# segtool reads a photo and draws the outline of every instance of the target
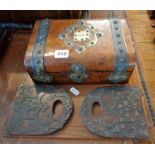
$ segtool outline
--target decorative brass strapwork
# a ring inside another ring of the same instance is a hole
[[[50,85],[20,85],[17,91],[16,99],[14,103],[10,112],[10,115],[7,122],[6,130],[6,134],[9,135],[45,135],[53,133],[62,128],[65,124],[71,115],[73,106],[72,107],[72,103],[71,99],[65,90],[61,88],[54,87]],[[61,103],[62,107],[62,110],[61,110],[59,115],[55,115],[55,110],[54,110],[57,103]]]
[[[73,64],[71,67],[71,71],[69,77],[72,81],[76,82],[81,83],[88,79],[89,75],[88,75],[86,66],[82,64],[76,63],[78,64]]]
[[[144,112],[142,107],[141,106],[141,94],[139,88],[135,87],[121,86],[114,86],[112,87],[104,87],[98,88],[90,92],[85,98],[82,105],[81,110],[82,119],[85,126],[90,132],[100,136],[106,137],[119,138],[128,138],[145,139],[149,136],[147,124],[144,116]],[[100,114],[98,110],[98,113],[93,113],[94,109],[94,105],[98,105],[98,109],[100,108]]]
[[[127,82],[128,78],[129,59],[128,53],[125,42],[122,29],[122,25],[120,19],[115,18],[111,18],[110,21],[111,28],[113,40],[114,48],[116,55],[116,61],[114,73],[112,73],[109,77],[109,81],[112,83],[118,83]],[[133,63],[132,65],[134,65]]]
[[[48,83],[52,82],[53,78],[52,76],[47,74],[45,70],[44,65],[43,59],[44,53],[45,48],[48,35],[49,28],[51,23],[51,20],[45,19],[40,22],[40,26],[39,28],[37,37],[32,54],[32,58],[31,62],[32,66],[32,73],[33,71],[32,77],[35,82],[44,83]]]
[[[97,30],[95,26],[91,24],[85,22],[85,21],[80,20],[77,24],[68,26],[65,30],[65,31],[60,34],[59,37],[59,38],[63,40],[65,44],[66,45],[75,49],[77,53],[81,54],[82,53],[86,51],[86,49],[91,47],[95,45],[96,45],[98,40],[103,37],[104,33],[98,30]]]

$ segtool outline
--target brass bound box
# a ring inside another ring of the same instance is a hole
[[[125,19],[111,18],[113,19],[97,20],[51,20],[47,19],[36,22],[32,33],[26,53],[25,60],[24,62],[28,72],[34,81],[40,83],[59,83],[63,84],[90,83],[123,83],[128,81],[134,69],[135,63],[134,50],[127,22]]]

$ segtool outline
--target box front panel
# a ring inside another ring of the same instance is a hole
[[[126,21],[117,19],[112,19],[110,20],[45,20],[36,22],[30,41],[26,55],[25,60],[25,64],[29,73],[34,80],[35,81],[47,83],[114,83],[118,83],[127,82],[134,68],[134,51],[128,27]]]

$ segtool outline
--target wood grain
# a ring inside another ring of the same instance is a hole
[[[5,129],[4,127],[7,116],[8,110],[13,101],[14,95],[15,97],[16,90],[20,82],[24,82],[25,80],[26,85],[28,80],[32,81],[31,80],[24,67],[24,63],[23,62],[25,54],[26,49],[31,32],[27,31],[17,31],[12,33],[12,39],[7,50],[0,63],[0,143],[123,143],[127,144],[136,143],[155,143],[155,129],[153,125],[145,98],[143,92],[140,80],[138,75],[137,66],[135,69],[129,81],[128,85],[137,85],[141,88],[142,92],[142,105],[144,109],[145,113],[145,117],[147,121],[149,127],[149,131],[150,135],[148,140],[139,140],[121,139],[103,138],[90,134],[88,130],[83,126],[81,119],[80,113],[80,109],[84,96],[91,90],[97,87],[100,87],[104,85],[74,85],[80,91],[80,96],[73,96],[70,92],[69,94],[71,95],[74,103],[74,112],[72,117],[63,129],[56,133],[52,135],[47,136],[31,137],[6,137],[4,133]],[[138,52],[141,52],[141,61],[145,60],[146,61],[154,60],[154,46],[151,42],[147,43],[143,42],[144,43],[136,43],[139,47]],[[148,84],[153,102],[155,104],[155,89],[153,89],[155,71],[150,70],[148,72],[147,68],[144,68],[145,76],[147,77],[147,81],[151,81],[153,83]],[[131,16],[139,13],[139,18],[145,14],[145,11],[128,11]],[[69,93],[69,89],[73,85],[62,85]]]
[[[140,63],[146,82],[152,102],[153,109],[155,112],[155,98],[154,94],[155,88],[155,73],[153,65],[154,65],[155,61],[155,46],[154,42],[155,34],[155,29],[151,27],[151,22],[149,19],[146,11],[144,11],[141,13],[134,12],[130,11],[127,11],[127,14],[132,31],[134,39],[135,39],[135,44],[137,48],[138,52],[138,56]],[[140,22],[140,19],[143,19],[143,21],[145,21],[143,25],[141,25],[142,20]]]
[[[90,77],[84,82],[89,84],[94,83],[108,83],[108,78],[115,69],[116,63],[116,54],[114,48],[112,36],[111,28],[109,20],[87,20],[86,23],[91,24],[95,26],[97,30],[101,31],[105,35],[100,39],[99,39],[95,46],[89,47],[83,54],[78,54],[75,49],[65,45],[63,40],[59,39],[59,34],[65,31],[66,28],[71,25],[75,25],[77,22],[77,20],[53,20],[50,26],[47,40],[45,50],[44,58],[44,63],[45,69],[47,73],[52,75],[53,79],[52,83],[65,84],[76,83],[69,78],[71,65],[78,63],[83,64],[87,67],[87,71]],[[135,63],[134,51],[130,34],[126,21],[123,18],[121,21],[123,33],[125,41],[125,44],[127,48],[129,59],[129,66],[128,70],[130,76],[134,68],[133,64]],[[32,62],[31,64],[32,57],[32,53],[34,48],[35,42],[38,32],[40,21],[36,21],[32,34],[30,38],[25,58],[25,65],[31,76],[33,74],[32,69]],[[62,50],[64,49],[69,50],[69,58],[65,59],[55,59],[54,54],[55,50]],[[59,27],[59,29],[56,28]]]

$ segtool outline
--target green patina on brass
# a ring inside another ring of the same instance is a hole
[[[72,81],[76,82],[81,83],[88,79],[89,76],[87,72],[86,66],[82,64],[76,63],[78,64],[73,64],[71,67],[71,72],[69,76]]]
[[[47,74],[44,66],[44,60],[43,60],[45,48],[48,35],[49,28],[51,23],[51,20],[46,19],[41,21],[37,36],[34,47],[32,54],[32,58],[31,62],[32,66],[32,77],[35,82],[42,83],[51,83],[53,78],[52,76]]]
[[[82,105],[81,110],[81,114],[84,125],[90,132],[96,135],[104,137],[119,138],[141,139],[147,139],[149,136],[148,128],[147,123],[145,119],[144,111],[142,106],[141,93],[139,88],[135,86],[113,86],[109,87],[101,87],[97,88],[89,93],[85,98]],[[93,113],[94,105],[96,105],[97,103],[99,108],[100,106],[100,111],[101,111],[99,115]]]
[[[125,40],[123,34],[121,21],[120,20],[116,18],[112,18],[111,20],[110,18],[110,22],[111,28],[113,41],[115,53],[116,55],[115,63],[116,61],[114,72],[111,74],[110,75],[108,79],[109,79],[109,82],[114,83],[118,83],[127,82],[129,78],[128,70],[129,66],[129,59],[128,52],[126,47]],[[134,65],[133,63],[132,65]]]
[[[8,118],[5,130],[6,135],[17,135],[19,136],[24,135],[28,136],[29,135],[44,135],[51,134],[59,130],[64,127],[70,117],[72,113],[73,106],[72,105],[72,101],[68,94],[67,93],[63,88],[54,87],[50,85],[25,85],[21,84],[18,89],[17,91],[16,98],[14,102],[10,112],[10,116]],[[54,112],[54,108],[58,101],[62,104],[63,109],[60,114],[61,115],[56,116]]]
[[[80,20],[74,25],[69,25],[61,34],[60,32],[59,38],[64,41],[65,45],[75,49],[75,51],[79,54],[86,52],[87,49],[91,47],[96,45],[99,39],[100,40],[104,35],[104,33],[93,25],[89,23],[84,20]]]
[[[41,83],[51,83],[51,82],[53,79],[53,77],[43,72],[44,73],[40,72],[39,73],[35,73],[33,74],[33,78],[36,82]]]

